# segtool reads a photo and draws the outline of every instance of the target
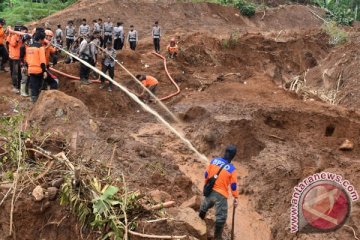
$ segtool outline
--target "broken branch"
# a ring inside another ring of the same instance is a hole
[[[159,235],[155,235],[143,234],[129,230],[129,233],[135,236],[143,237],[144,238],[161,239],[182,239],[187,237],[186,235],[180,236],[175,236]]]
[[[148,210],[158,210],[163,208],[167,208],[171,207],[175,205],[175,201],[169,201],[167,202],[158,204],[148,208]]]

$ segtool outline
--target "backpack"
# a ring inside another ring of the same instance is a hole
[[[213,189],[215,183],[220,173],[225,166],[229,164],[224,164],[215,175],[210,178],[205,185],[203,191],[203,195],[206,197],[208,197],[211,193]]]

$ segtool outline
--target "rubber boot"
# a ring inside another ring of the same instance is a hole
[[[89,85],[90,84],[89,80],[85,79],[81,79],[81,83],[85,85]]]
[[[217,240],[222,240],[222,234],[224,227],[224,225],[220,225],[216,224],[215,227],[214,239]]]
[[[202,211],[199,212],[199,217],[204,220],[206,215],[206,212]]]
[[[20,90],[21,96],[26,97],[30,96],[27,94],[26,88],[26,84],[21,84]]]
[[[36,102],[38,97],[36,96],[31,96],[31,100],[34,104]]]

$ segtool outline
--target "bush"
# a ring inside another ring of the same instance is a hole
[[[340,24],[345,25],[349,25],[350,27],[354,21],[354,17],[353,19],[354,14],[350,9],[344,6],[342,6],[334,9],[333,14],[330,18]]]
[[[256,10],[256,6],[252,3],[245,0],[236,0],[234,4],[240,11],[242,15],[250,17],[251,16],[255,15]]]
[[[330,36],[329,43],[333,45],[335,45],[342,44],[346,42],[348,38],[348,33],[338,27],[336,22],[332,21],[327,23],[323,26],[323,28],[328,35]]]

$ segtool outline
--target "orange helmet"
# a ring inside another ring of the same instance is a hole
[[[52,31],[50,30],[45,30],[45,35],[48,36],[53,37],[54,35]]]

